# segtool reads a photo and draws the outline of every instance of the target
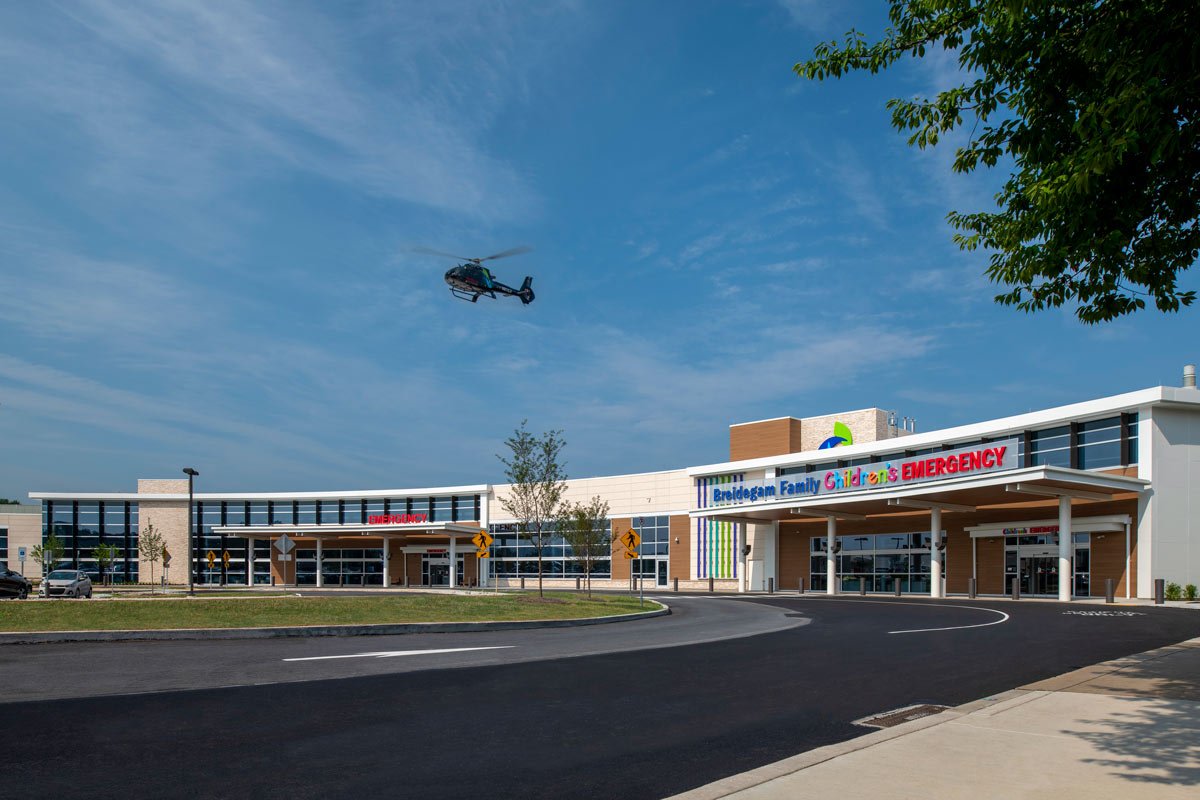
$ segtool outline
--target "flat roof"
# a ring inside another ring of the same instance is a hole
[[[193,498],[198,501],[213,500],[265,500],[360,499],[488,494],[492,484],[479,484],[462,486],[410,489],[380,489],[349,491],[309,492],[194,493]],[[188,493],[107,493],[29,492],[29,498],[41,500],[109,500],[152,501],[187,501]]]
[[[970,424],[823,450],[814,450],[689,467],[687,471],[693,477],[722,474],[760,468],[793,466],[812,462],[859,457],[899,450],[916,449],[959,440],[970,440],[986,436],[994,437],[1031,428],[1047,427],[1073,420],[1105,417],[1121,411],[1136,410],[1142,407],[1162,405],[1180,405],[1200,409],[1200,390],[1160,386],[1111,396]]]

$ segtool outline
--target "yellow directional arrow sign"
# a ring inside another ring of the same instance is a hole
[[[167,547],[163,546],[161,555],[164,568],[169,566],[171,559],[171,555]]]
[[[225,567],[228,568],[231,561],[231,557],[229,551],[224,551],[221,558]]]
[[[494,537],[485,530],[480,530],[471,540],[476,547],[482,549],[489,547],[494,540]]]
[[[216,553],[211,550],[207,552],[206,557],[207,562],[210,569],[214,568],[217,558]]]
[[[482,547],[476,551],[476,556],[481,559],[490,557],[489,551],[486,547]]]
[[[624,558],[628,560],[634,559],[638,558],[638,554],[634,551],[625,550],[623,553]]]
[[[620,541],[628,550],[634,550],[640,545],[641,539],[640,535],[631,529],[620,536]]]

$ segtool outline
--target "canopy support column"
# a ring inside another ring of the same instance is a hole
[[[827,520],[827,555],[826,559],[827,595],[834,595],[838,594],[837,577],[837,555],[835,550],[837,531],[837,519],[831,515]]]
[[[943,550],[941,545],[942,511],[941,507],[931,507],[930,512],[931,550],[931,576],[930,597],[935,598],[943,597],[942,577],[943,565]]]
[[[384,535],[382,538],[382,564],[383,568],[382,585],[385,589],[390,586],[389,571],[389,557],[390,539]]]
[[[1058,571],[1059,575],[1058,598],[1060,602],[1068,602],[1072,599],[1073,577],[1072,559],[1073,547],[1073,539],[1070,496],[1060,496],[1058,500],[1059,508],[1059,544]]]
[[[315,579],[317,588],[323,588],[323,545],[321,537],[316,537],[316,572]]]
[[[450,563],[449,574],[449,585],[451,589],[457,588],[457,553],[456,536],[451,532],[449,539],[449,559]]]

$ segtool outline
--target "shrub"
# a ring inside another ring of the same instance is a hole
[[[1175,601],[1182,599],[1182,589],[1178,583],[1170,582],[1165,585],[1165,599]]]
[[[1184,588],[1185,599],[1192,601],[1196,600],[1198,595],[1197,586],[1194,584],[1189,584]]]

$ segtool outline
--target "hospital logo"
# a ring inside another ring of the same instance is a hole
[[[852,445],[853,441],[852,434],[848,426],[841,422],[835,421],[833,427],[834,435],[828,438],[819,445],[818,449],[830,449],[841,446]]]

